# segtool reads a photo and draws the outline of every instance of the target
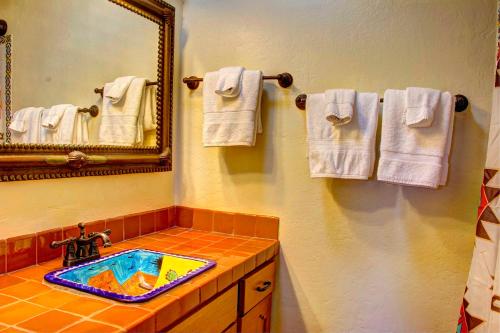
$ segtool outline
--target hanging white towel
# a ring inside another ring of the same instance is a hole
[[[156,130],[157,126],[156,113],[157,109],[156,108],[156,86],[153,85],[145,87],[144,106],[144,121],[143,123],[144,131],[149,131]]]
[[[139,129],[139,116],[141,112],[141,103],[146,81],[144,78],[134,78],[131,83],[125,94],[118,103],[112,103],[105,93],[114,85],[107,82],[104,86],[104,93],[102,110],[101,115],[101,124],[99,130],[99,143],[106,145],[123,145],[128,146],[142,143],[142,130]]]
[[[367,179],[372,175],[375,156],[375,141],[378,118],[378,95],[374,93],[357,93],[355,99],[355,112],[350,123],[343,126],[334,127],[326,118],[326,108],[327,100],[325,94],[308,94],[306,102],[306,113],[309,167],[311,177],[323,177],[357,179]]]
[[[130,85],[135,78],[135,76],[125,76],[117,78],[114,82],[109,85],[107,90],[103,92],[104,97],[106,97],[110,102],[114,104],[119,102],[123,97],[128,89]]]
[[[74,106],[70,104],[59,104],[43,110],[42,115],[41,121],[40,138],[40,143],[44,143],[48,144],[55,143],[59,143],[54,141],[54,135],[56,132],[66,109]]]
[[[339,126],[347,124],[350,122],[353,116],[355,105],[355,100],[356,92],[351,89],[331,89],[325,91],[326,113],[326,119],[331,122],[335,126]]]
[[[82,113],[77,111],[76,115],[75,124],[75,128],[73,138],[73,143],[76,144],[89,144],[89,134],[88,123],[91,117],[88,113]]]
[[[215,88],[215,93],[223,97],[227,97],[232,98],[236,97],[240,94],[241,88],[241,82],[244,69],[243,67],[223,67],[218,72],[218,77],[217,82]]]
[[[205,75],[203,88],[204,108],[203,141],[205,147],[214,146],[255,146],[256,134],[262,132],[261,113],[262,79],[262,71],[246,70],[243,73],[241,91],[237,98],[224,98],[214,93],[215,87],[218,77],[218,72],[210,72]]]
[[[11,143],[40,143],[40,133],[42,113],[45,108],[39,107],[30,107],[21,109],[14,113],[9,128],[11,131]]]
[[[428,88],[410,87],[406,89],[406,99],[405,122],[407,126],[419,128],[420,127],[428,127],[432,125],[435,111],[439,104],[441,93],[440,91]]]
[[[386,90],[384,97],[384,102],[382,122],[382,134],[380,148],[381,154],[378,166],[377,176],[378,180],[399,184],[435,188],[446,183],[448,168],[448,159],[451,143],[453,129],[454,109],[454,97],[448,92],[441,93],[438,107],[436,108],[432,126],[421,128],[411,128],[406,125],[404,119],[406,94],[404,90]]]
[[[62,144],[75,144],[75,134],[76,118],[78,113],[77,110],[79,108],[73,105],[68,105],[65,109],[62,117],[57,127],[53,129],[53,133],[52,137],[53,139],[53,143]]]

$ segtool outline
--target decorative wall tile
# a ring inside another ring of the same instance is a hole
[[[141,214],[140,221],[140,229],[141,235],[145,235],[150,233],[155,232],[155,213],[153,212],[149,212],[147,213]]]
[[[30,235],[26,235],[7,239],[7,271],[13,271],[25,267],[36,264],[36,235],[31,233]]]
[[[59,229],[54,229],[37,233],[37,262],[42,262],[57,258],[57,257],[61,257],[62,253],[63,247],[60,247],[56,249],[49,248],[52,241],[58,241],[62,240],[63,232],[61,228],[57,228]]]
[[[128,239],[133,238],[140,236],[140,216],[139,214],[135,214],[133,215],[128,215],[124,217],[124,239]]]

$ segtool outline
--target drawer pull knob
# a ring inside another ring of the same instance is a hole
[[[272,282],[270,281],[264,281],[262,284],[262,286],[257,286],[256,289],[258,292],[263,292],[267,290],[272,284]]]

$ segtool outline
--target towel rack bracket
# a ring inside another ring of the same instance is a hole
[[[191,76],[187,78],[183,78],[183,83],[185,83],[190,90],[195,90],[199,87],[199,83],[201,80],[195,76]]]
[[[307,96],[306,94],[301,94],[296,97],[295,102],[296,106],[301,110],[305,110],[306,106],[306,102]]]
[[[277,79],[279,84],[282,88],[286,88],[290,87],[293,83],[293,76],[289,73],[286,72],[284,73],[279,74]]]
[[[460,94],[456,94],[458,95],[455,95],[455,111],[457,112],[461,112],[465,111],[468,107],[469,106],[469,102],[466,96]]]
[[[6,34],[8,29],[8,25],[6,21],[2,19],[0,19],[0,37],[5,35]]]

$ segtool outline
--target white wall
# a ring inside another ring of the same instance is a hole
[[[495,0],[335,0],[253,0],[213,1],[185,0],[181,44],[183,76],[200,75],[223,66],[239,64],[271,74],[288,71],[294,75],[295,85],[290,89],[281,89],[273,82],[266,82],[263,104],[264,134],[259,136],[256,148],[203,148],[201,143],[202,111],[201,89],[193,92],[182,86],[182,108],[179,113],[175,160],[176,171],[175,188],[176,204],[275,215],[281,217],[280,236],[282,246],[278,286],[274,301],[273,332],[454,332],[473,248],[475,218],[483,167],[492,90],[495,56]],[[408,86],[426,86],[466,94],[472,103],[472,110],[462,114],[457,114],[448,185],[439,190],[404,187],[371,181],[309,179],[306,155],[305,114],[294,106],[294,97],[301,92],[319,92],[331,87],[344,87],[381,93],[387,88],[404,88]]]
[[[66,179],[27,181],[4,183],[0,182],[0,239],[68,225],[74,225],[80,222],[85,222],[159,208],[166,207],[174,203],[173,186],[173,172],[77,178]],[[182,19],[182,0],[168,0],[176,9],[176,43],[174,79],[178,82],[180,67],[178,46]],[[178,100],[178,86],[174,86],[174,110],[177,110]],[[129,61],[129,59],[117,59],[116,61]]]

